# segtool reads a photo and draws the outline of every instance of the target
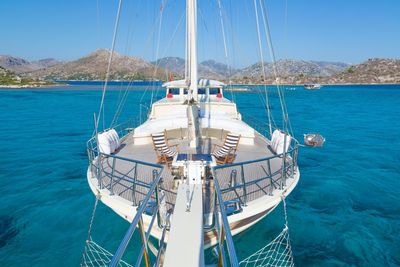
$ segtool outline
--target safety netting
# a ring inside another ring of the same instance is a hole
[[[86,266],[90,267],[109,266],[114,255],[107,250],[100,246],[92,240],[87,240],[84,252],[82,258],[81,265],[82,267],[86,267]],[[129,264],[122,260],[120,260],[118,264],[118,266],[125,267],[130,267],[133,266]]]

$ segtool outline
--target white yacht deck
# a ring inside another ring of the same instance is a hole
[[[111,188],[111,183],[113,193],[129,201],[134,205],[139,205],[148,191],[146,185],[151,184],[154,178],[152,171],[160,169],[135,162],[136,161],[157,164],[157,157],[152,144],[135,145],[133,133],[126,135],[119,150],[113,155],[118,158],[112,157],[102,159],[103,176],[102,181],[104,188]],[[223,197],[225,201],[239,198],[242,203],[254,200],[272,191],[271,183],[275,183],[275,189],[279,183],[280,173],[272,174],[281,168],[282,161],[279,157],[268,160],[225,168],[215,171],[218,176],[221,189],[229,188],[242,182],[242,173],[246,175],[246,193],[240,188],[223,192]],[[266,138],[256,132],[254,141],[254,145],[247,145],[239,143],[234,164],[247,161],[272,157],[274,156]],[[224,138],[220,139],[214,138],[203,138],[201,141],[201,151],[196,151],[188,146],[188,141],[180,138],[167,139],[169,144],[178,144],[180,153],[184,154],[188,153],[193,154],[199,153],[206,154],[211,154],[214,144],[222,145]],[[165,166],[162,176],[162,187],[165,191],[166,201],[169,213],[173,211],[176,197],[176,188],[174,188],[174,177],[171,173],[170,166]],[[211,197],[213,193],[208,183],[204,183],[203,187],[204,213],[206,214],[211,212],[213,204]],[[255,183],[251,183],[261,178],[271,175],[274,180],[264,179]],[[233,172],[236,173],[235,177],[231,177]],[[122,160],[124,159],[130,159],[135,161]],[[140,183],[132,183],[132,181],[137,181]]]

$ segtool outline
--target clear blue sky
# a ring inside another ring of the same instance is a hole
[[[273,42],[278,58],[291,58],[295,59],[341,61],[352,63],[357,63],[373,57],[400,58],[400,0],[287,0],[287,20],[285,14],[286,0],[266,0],[269,12]],[[111,44],[113,26],[118,0],[0,0],[0,54],[8,54],[33,60],[50,57],[63,60],[70,60],[78,58],[98,48],[109,48]],[[118,52],[133,55],[149,60],[154,60],[156,56],[156,42],[161,0],[124,0],[123,10],[117,48]],[[257,38],[252,0],[222,0],[231,63],[236,66],[246,66],[259,60],[257,49]],[[199,0],[199,60],[212,59],[225,62],[216,0]],[[165,1],[159,56],[184,56],[184,20],[178,25],[184,11],[184,0],[163,0]],[[172,35],[176,27],[177,33]]]

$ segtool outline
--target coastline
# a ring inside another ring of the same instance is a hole
[[[0,89],[47,89],[45,88],[51,89],[51,87],[71,87],[78,84],[75,83],[82,83],[82,85],[98,85],[105,82],[104,80],[84,80],[86,81],[74,80],[68,81],[67,79],[62,81],[58,81],[53,84],[36,84],[14,85],[0,85]],[[235,84],[227,85],[226,90],[237,92],[244,92],[242,93],[250,92],[254,91],[253,90],[244,86],[270,86],[268,87],[276,86],[276,84],[261,84],[259,83],[239,84]],[[321,86],[352,86],[389,85],[396,85],[400,86],[400,83],[331,83],[323,84],[322,82]],[[137,83],[131,86],[135,87],[139,86],[149,86],[149,83],[155,82],[160,83],[164,83],[159,80],[150,81],[142,80],[127,81],[123,80],[110,80],[109,83],[128,83]],[[299,87],[303,87],[303,84],[280,84],[280,86],[288,86],[293,87],[297,86]],[[234,87],[230,89],[229,86]],[[111,86],[113,84],[108,84]]]
[[[53,84],[36,84],[18,85],[0,85],[0,89],[25,89],[29,88],[32,89],[36,89],[52,87],[57,87],[68,86],[72,86],[68,84],[59,83],[55,83]]]

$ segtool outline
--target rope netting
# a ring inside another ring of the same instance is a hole
[[[89,226],[88,235],[82,257],[80,266],[84,267],[88,266],[92,267],[109,266],[114,255],[96,243],[92,240],[91,233],[94,220],[97,208],[100,198],[97,194],[91,217]],[[118,266],[125,267],[129,267],[133,265],[131,265],[120,259]]]
[[[83,254],[81,265],[82,267],[85,266],[109,266],[110,263],[114,255],[102,247],[100,246],[92,240],[88,240],[86,243],[85,250]],[[125,267],[130,267],[133,266],[129,264],[122,260],[120,260],[118,264],[118,266]]]
[[[294,266],[294,263],[290,244],[288,228],[289,227],[285,226],[281,233],[271,242],[267,245],[247,258],[240,262],[239,266],[251,267],[252,266],[280,266],[278,267]]]
[[[283,196],[282,198],[283,205],[284,211],[285,221],[285,225],[283,229],[279,235],[273,240],[265,246],[239,263],[239,266],[250,267],[254,266],[255,267],[290,267],[294,266],[293,256],[290,241],[288,224],[286,207],[286,203]]]

